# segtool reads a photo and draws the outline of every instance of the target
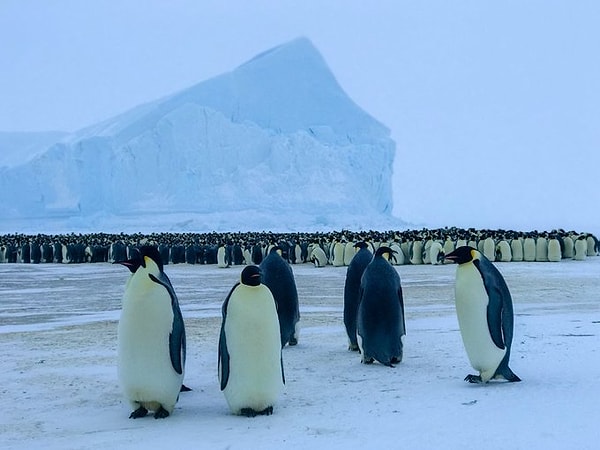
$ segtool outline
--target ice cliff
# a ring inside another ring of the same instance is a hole
[[[300,38],[260,54],[236,69],[159,100],[139,106],[125,113],[62,138],[28,160],[0,167],[0,232],[78,230],[120,231],[179,230],[209,231],[268,229],[282,231],[328,228],[371,228],[392,224],[392,170],[395,148],[388,129],[361,109],[344,93],[322,57],[309,40]]]

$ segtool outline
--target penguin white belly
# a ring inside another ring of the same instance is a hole
[[[228,403],[234,414],[239,414],[242,408],[251,408],[259,412],[275,404],[283,389],[281,358],[281,342],[279,325],[276,309],[272,295],[266,286],[249,289],[262,289],[261,295],[248,300],[234,292],[229,300],[225,330],[229,360],[229,379],[223,392]]]
[[[146,290],[144,299],[140,296],[124,298],[122,312],[118,327],[118,358],[119,378],[126,397],[135,409],[139,405],[154,411],[160,405],[171,414],[177,401],[184,374],[178,374],[172,367],[169,349],[169,334],[172,330],[173,314],[169,295],[161,286],[156,289]],[[135,282],[132,277],[128,283]]]
[[[483,382],[489,381],[492,377],[506,353],[506,349],[502,350],[495,345],[491,337],[488,326],[487,315],[488,296],[479,272],[473,264],[466,264],[458,267],[455,294],[457,315],[462,338],[470,362],[473,368],[479,371]]]

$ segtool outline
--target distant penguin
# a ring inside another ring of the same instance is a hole
[[[547,255],[548,261],[553,262],[558,262],[562,260],[562,255],[560,243],[556,236],[552,236],[548,239],[547,248]]]
[[[327,263],[327,257],[325,251],[320,247],[321,246],[315,245],[311,253],[310,259],[313,263],[315,267],[325,267]]]
[[[494,262],[496,258],[496,246],[495,242],[493,238],[488,236],[484,239],[483,244],[483,250],[482,252],[486,258],[492,262]]]
[[[540,262],[548,262],[548,239],[544,236],[538,236],[536,240],[536,256],[535,261]]]
[[[536,241],[530,236],[526,236],[523,242],[523,261],[532,262],[536,260]]]
[[[353,246],[359,249],[354,256],[347,268],[344,288],[344,306],[343,317],[345,326],[349,341],[348,349],[352,351],[359,351],[356,332],[357,316],[359,300],[361,280],[364,270],[371,261],[373,257],[372,253],[365,242],[358,242]]]
[[[573,259],[581,261],[587,259],[587,241],[585,235],[581,235],[577,237],[574,243],[574,255]]]
[[[500,239],[496,245],[496,260],[500,262],[508,262],[512,261],[512,253],[510,245],[505,239]]]
[[[597,256],[598,254],[598,242],[595,236],[591,234],[588,234],[586,239],[587,245],[587,256]]]
[[[217,254],[217,267],[221,268],[225,268],[229,267],[229,264],[226,258],[226,250],[225,245],[221,245],[218,247]]]
[[[152,409],[156,418],[165,418],[171,414],[178,399],[183,380],[186,352],[185,328],[177,297],[169,279],[163,271],[163,265],[156,247],[142,246],[128,261],[119,261],[132,272],[125,287],[122,310],[118,326],[118,369],[120,382],[126,397],[134,409],[129,417],[134,419],[143,417]]]
[[[335,267],[339,267],[344,266],[344,255],[345,243],[339,242],[335,242],[332,247],[332,265]]]
[[[357,340],[362,356],[362,362],[366,364],[372,363],[374,359],[387,366],[393,367],[393,365],[402,361],[403,351],[403,345],[402,338],[405,334],[404,304],[400,278],[395,268],[385,259],[384,255],[390,257],[392,252],[389,247],[382,246],[377,249],[373,258],[364,271],[361,282],[357,320]]]
[[[456,273],[455,298],[458,321],[464,345],[472,367],[479,372],[479,375],[468,375],[464,380],[473,383],[485,383],[492,379],[503,378],[512,382],[521,381],[508,366],[513,335],[513,325],[514,321],[511,295],[504,279],[499,271],[483,254],[471,247],[462,246],[445,257],[459,264]]]
[[[415,240],[410,247],[409,259],[411,264],[415,265],[419,264],[423,264],[422,252],[423,250],[423,244],[421,240]]]
[[[299,332],[299,321],[300,317],[298,295],[293,271],[290,265],[279,253],[280,250],[277,246],[272,248],[270,252],[260,264],[261,278],[263,284],[268,287],[272,294],[276,304],[281,336],[281,346],[283,347],[287,344],[293,346],[297,344]]]
[[[430,249],[433,242],[431,239],[428,239],[423,246],[422,251],[422,258],[423,264],[431,264],[430,255]]]
[[[250,265],[245,267],[241,273],[241,281],[231,289],[222,306],[222,322],[219,341],[218,354],[220,387],[232,412],[238,415],[244,415],[249,417],[272,414],[274,405],[282,392],[285,382],[282,359],[282,351],[278,318],[274,298],[269,289],[261,283],[260,270],[257,266]]]
[[[511,261],[516,262],[522,262],[524,257],[523,250],[523,243],[521,239],[517,237],[515,237],[510,241],[511,253]]]
[[[443,253],[444,255],[449,253],[453,251],[454,251],[455,247],[456,249],[454,241],[452,240],[450,236],[447,236],[444,242],[443,247]]]
[[[568,236],[564,236],[563,240],[564,248],[564,252],[563,257],[566,258],[572,259],[574,256],[574,242],[571,236],[567,235]]]
[[[444,257],[444,252],[441,243],[437,241],[433,241],[429,249],[429,258],[430,264],[435,265],[442,264]]]
[[[346,242],[344,250],[344,266],[348,266],[352,260],[356,252],[357,252],[355,246],[354,242]]]
[[[394,255],[394,258],[391,258],[390,262],[394,265],[404,265],[405,263],[405,256],[402,250],[401,245],[396,242],[392,242],[389,246],[392,251]]]

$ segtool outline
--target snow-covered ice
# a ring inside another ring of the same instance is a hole
[[[381,448],[532,449],[597,448],[600,323],[600,256],[581,262],[568,260],[557,263],[496,263],[511,289],[516,313],[511,368],[524,380],[520,383],[493,382],[486,385],[471,385],[463,381],[465,374],[473,372],[463,348],[453,305],[454,266],[397,266],[404,288],[407,332],[403,362],[393,369],[378,364],[363,366],[357,353],[349,353],[341,314],[345,267],[316,268],[308,264],[293,266],[300,299],[302,329],[298,346],[283,349],[287,386],[272,416],[249,419],[231,415],[218,384],[216,364],[221,302],[241,272],[241,266],[223,269],[212,266],[170,265],[165,267],[179,297],[187,329],[188,355],[185,381],[194,391],[182,394],[173,415],[165,419],[128,419],[130,410],[119,389],[116,370],[116,333],[121,297],[128,273],[124,267],[106,264],[59,265],[0,264],[0,345],[3,358],[0,382],[3,407],[0,416],[0,446],[5,449],[20,448],[172,448]]]

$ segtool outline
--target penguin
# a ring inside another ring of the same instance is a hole
[[[222,268],[228,268],[229,264],[226,258],[226,250],[225,245],[221,244],[218,248],[217,253],[217,267]]]
[[[442,244],[438,241],[433,241],[429,248],[429,260],[430,264],[435,265],[442,264],[444,257],[444,253]]]
[[[360,241],[353,246],[358,249],[347,268],[344,289],[344,302],[343,319],[349,341],[348,349],[352,351],[359,351],[357,339],[356,328],[361,279],[365,269],[372,259],[373,255],[369,249],[367,243]]]
[[[422,251],[423,253],[423,245],[422,241],[418,239],[414,241],[410,247],[409,256],[410,263],[414,265],[423,264]]]
[[[587,243],[586,236],[582,234],[582,235],[578,236],[574,242],[574,253],[573,260],[585,260],[587,257]]]
[[[511,254],[511,261],[516,262],[522,262],[524,257],[523,252],[523,243],[520,237],[515,236],[510,242]]]
[[[182,387],[186,354],[186,340],[184,324],[177,297],[169,279],[163,270],[163,265],[157,247],[141,246],[138,251],[134,251],[129,260],[117,262],[127,267],[132,272],[125,287],[122,310],[118,326],[118,370],[120,382],[125,395],[134,409],[129,417],[134,419],[143,417],[152,409],[156,418],[166,418],[172,413]]]
[[[500,262],[510,262],[512,259],[512,253],[510,245],[506,239],[501,238],[496,245],[496,260]]]
[[[345,243],[344,254],[344,266],[348,266],[351,262],[355,255],[357,251],[357,249],[354,242],[349,241]]]
[[[280,329],[281,341],[282,348],[287,344],[293,346],[298,343],[300,311],[297,290],[293,271],[289,263],[283,259],[280,253],[281,249],[276,245],[259,265],[262,283],[269,288],[275,300]]]
[[[361,361],[366,364],[372,363],[374,359],[385,365],[390,367],[402,361],[403,351],[402,337],[405,333],[404,305],[400,277],[395,269],[384,256],[393,257],[392,250],[388,247],[382,246],[377,249],[372,260],[366,267],[361,280],[357,318],[357,340],[361,354]]]
[[[258,415],[269,415],[273,413],[273,407],[283,390],[285,383],[279,325],[274,298],[269,289],[261,283],[261,274],[258,266],[248,265],[242,270],[240,282],[236,283],[227,296],[222,307],[222,321],[218,349],[218,371],[220,387],[233,414],[251,417]]]
[[[548,261],[553,262],[558,262],[562,260],[562,253],[559,238],[555,235],[551,235],[547,243],[547,255]]]
[[[536,242],[536,256],[535,261],[540,262],[548,262],[548,242],[547,238],[543,235],[537,237]]]
[[[327,264],[327,257],[325,252],[319,245],[315,245],[310,255],[310,259],[313,263],[315,267],[325,267]]]
[[[332,265],[335,267],[339,267],[344,265],[344,256],[345,242],[339,241],[335,241],[332,247]]]
[[[496,258],[496,245],[495,240],[491,237],[487,236],[483,241],[482,247],[483,249],[482,253],[484,254],[486,258],[492,262],[494,262]]]
[[[564,258],[572,259],[574,256],[574,242],[573,238],[569,235],[567,235],[563,237],[564,248],[563,257]]]
[[[468,246],[463,246],[450,253],[446,258],[457,263],[455,296],[457,315],[462,338],[468,357],[473,368],[479,371],[479,375],[467,375],[464,380],[473,383],[487,383],[489,380],[503,378],[511,382],[521,381],[508,366],[512,341],[514,317],[511,295],[504,279],[495,266],[480,251]]]
[[[529,235],[523,240],[523,261],[532,262],[536,260],[536,243],[534,239]]]

